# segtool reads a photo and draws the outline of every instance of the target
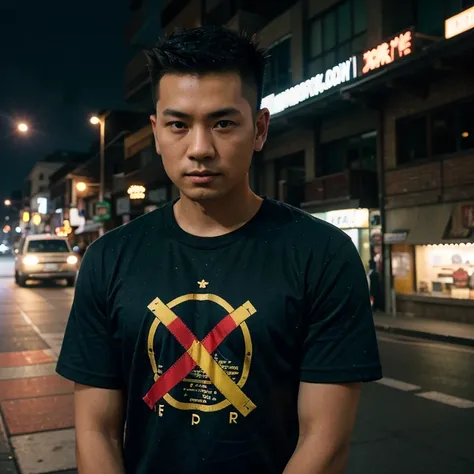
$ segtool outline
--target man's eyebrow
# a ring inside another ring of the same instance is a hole
[[[165,116],[173,117],[175,118],[188,119],[190,118],[190,115],[181,111],[173,109],[167,108],[161,113]]]
[[[241,115],[240,111],[236,108],[232,107],[228,107],[219,109],[209,113],[208,117],[212,119],[218,119],[223,117],[230,116]],[[190,119],[192,115],[175,109],[168,108],[162,111],[162,115],[165,116],[182,119]]]
[[[224,117],[229,116],[241,115],[240,111],[236,108],[232,107],[228,107],[220,109],[219,109],[208,114],[208,117],[211,118],[216,119]]]

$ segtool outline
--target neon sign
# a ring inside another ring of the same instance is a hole
[[[386,42],[379,44],[377,47],[367,51],[363,54],[363,58],[364,66],[363,64],[362,74],[365,74],[369,72],[391,63],[398,59],[413,53],[412,44],[413,36],[411,31],[407,31]]]
[[[445,38],[448,39],[458,35],[473,28],[474,28],[474,6],[446,20],[445,21]]]
[[[262,99],[262,108],[268,108],[272,115],[282,112],[287,109],[329,90],[339,85],[351,80],[357,76],[357,61],[355,56],[328,70],[324,73],[319,74],[276,95],[271,94]]]

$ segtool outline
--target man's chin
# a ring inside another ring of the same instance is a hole
[[[200,187],[202,188],[186,189],[181,191],[184,196],[190,200],[195,202],[199,202],[214,201],[226,195],[222,190]]]

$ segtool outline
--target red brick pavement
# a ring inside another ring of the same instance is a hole
[[[41,397],[51,395],[69,394],[73,392],[73,383],[53,374],[52,376],[36,377],[30,378],[16,379],[0,381],[0,401],[37,397]]]
[[[38,350],[34,351],[8,352],[4,353],[0,352],[0,368],[13,367],[25,366],[25,365],[46,363],[47,362],[52,362],[55,360],[53,356],[43,350]]]
[[[74,423],[73,394],[66,394],[66,395],[10,400],[1,403],[1,407],[3,412],[9,434],[15,435],[73,427]]]

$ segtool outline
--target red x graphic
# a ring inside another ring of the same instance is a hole
[[[143,398],[146,404],[151,408],[173,388],[187,376],[197,365],[195,361],[188,352],[192,346],[199,342],[209,354],[215,351],[225,338],[243,322],[248,317],[256,311],[248,302],[223,318],[207,335],[201,342],[196,337],[183,322],[165,305],[157,298],[148,307],[162,323],[163,322],[168,329],[185,349],[187,351],[166,371],[158,378],[150,390]],[[159,311],[165,308],[164,315]]]

